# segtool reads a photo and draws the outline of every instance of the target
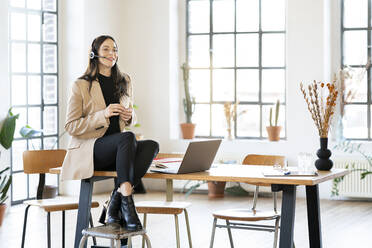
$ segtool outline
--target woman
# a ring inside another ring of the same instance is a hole
[[[91,178],[94,170],[117,171],[117,177],[115,181],[116,187],[112,193],[107,210],[106,223],[119,227],[120,223],[130,230],[140,230],[142,226],[136,212],[132,196],[132,190],[144,175],[159,150],[158,143],[151,140],[137,141],[133,132],[124,132],[126,126],[135,124],[136,116],[133,110],[133,88],[129,76],[120,72],[117,64],[118,58],[118,51],[116,42],[111,36],[103,35],[96,38],[92,43],[89,64],[85,73],[72,85],[72,92],[68,103],[65,130],[72,136],[62,170],[62,180]]]

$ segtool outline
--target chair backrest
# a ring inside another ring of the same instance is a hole
[[[157,159],[168,158],[183,158],[184,156],[184,154],[180,153],[158,153],[156,157]]]
[[[25,174],[41,174],[48,173],[51,168],[61,167],[64,160],[66,154],[66,150],[61,149],[57,150],[32,150],[23,152],[23,166]]]
[[[282,168],[285,164],[285,158],[284,156],[272,155],[264,155],[252,154],[248,154],[244,159],[242,164],[247,165],[261,165],[272,166],[276,164],[278,164],[282,166]]]

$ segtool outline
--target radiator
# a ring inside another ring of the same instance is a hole
[[[372,175],[367,175],[362,181],[360,177],[360,172],[356,171],[349,174],[345,176],[344,180],[340,183],[338,187],[340,196],[351,197],[355,197],[372,198]],[[356,169],[367,169],[371,170],[372,169],[366,160],[362,158],[347,157],[345,158],[334,158],[333,160],[335,168],[345,168],[348,163],[350,169],[353,162]]]

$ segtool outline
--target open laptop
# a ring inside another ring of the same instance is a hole
[[[166,168],[160,168],[150,169],[150,171],[155,172],[165,173],[172,174],[180,174],[196,172],[208,170],[210,168],[222,140],[207,140],[209,141],[204,141],[190,142],[187,149],[182,161],[176,162],[166,163]]]

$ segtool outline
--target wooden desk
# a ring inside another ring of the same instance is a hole
[[[330,171],[319,171],[319,176],[313,177],[264,177],[262,173],[264,170],[271,169],[266,166],[228,165],[220,164],[214,164],[209,171],[185,174],[168,174],[154,173],[150,172],[145,175],[145,178],[165,179],[167,183],[167,188],[166,201],[173,201],[173,180],[198,180],[236,182],[253,183],[265,183],[272,184],[271,188],[273,192],[283,191],[281,215],[281,224],[279,248],[291,248],[293,243],[296,197],[296,187],[302,185],[306,186],[306,193],[308,224],[309,238],[310,248],[322,248],[321,225],[320,212],[319,191],[318,184],[346,175],[348,171],[344,169],[334,169]],[[75,237],[75,248],[77,248],[81,237],[81,230],[88,226],[91,199],[92,195],[93,182],[109,178],[116,177],[116,172],[103,172],[95,171],[93,178],[81,180],[79,207],[77,225]],[[57,168],[49,172],[58,174],[61,170]]]

